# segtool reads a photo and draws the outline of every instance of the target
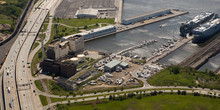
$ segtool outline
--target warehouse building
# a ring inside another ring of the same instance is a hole
[[[106,72],[111,72],[115,71],[117,67],[119,67],[123,69],[128,68],[129,64],[128,66],[128,63],[122,62],[118,60],[114,60],[110,62],[106,64],[105,63],[104,70]]]
[[[104,71],[107,72],[112,72],[116,70],[116,67],[120,65],[121,61],[115,60],[112,61],[108,63],[104,66]]]
[[[98,9],[81,9],[77,10],[76,15],[75,13],[76,18],[96,18],[98,14]]]
[[[122,24],[125,25],[133,24],[137,22],[140,22],[145,20],[150,19],[154,17],[157,17],[162,16],[166,14],[171,14],[171,9],[163,9],[161,10],[160,10],[153,12],[142,15],[135,17],[130,18],[128,19],[122,20]]]
[[[116,27],[112,25],[107,26],[103,27],[102,27],[90,30],[91,31],[86,31],[81,33],[73,34],[75,35],[66,36],[61,38],[61,41],[65,41],[72,37],[73,36],[79,35],[84,36],[84,40],[92,39],[93,38],[107,34],[114,32],[116,32]]]

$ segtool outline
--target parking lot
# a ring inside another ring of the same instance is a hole
[[[60,4],[56,10],[55,17],[64,18],[74,18],[75,16],[76,11],[81,7],[83,9],[93,8],[96,9],[110,9],[115,8],[115,0],[63,0],[61,4]],[[112,14],[112,11],[107,12],[111,14],[107,15],[109,16],[113,15],[112,18],[113,16],[113,19],[115,14]]]

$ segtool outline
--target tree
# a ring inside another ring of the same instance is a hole
[[[178,89],[177,94],[180,95],[181,93],[180,89],[179,91]]]
[[[68,104],[66,105],[70,105],[70,100],[68,100]]]
[[[67,93],[66,96],[66,98],[69,97],[69,93]]]
[[[81,90],[80,95],[83,96],[83,92]]]
[[[74,91],[73,93],[73,97],[75,97],[77,93]]]
[[[174,66],[172,67],[172,71],[174,74],[178,74],[179,72],[179,66]]]
[[[186,95],[186,91],[182,91],[182,95]]]
[[[121,88],[121,91],[123,91],[124,87],[123,89],[123,85]]]
[[[94,93],[95,94],[98,92],[95,90]]]
[[[109,100],[112,100],[113,98],[111,94],[109,97]]]
[[[114,87],[114,91],[115,93],[117,89],[115,88],[117,87]]]
[[[52,77],[53,81],[56,75],[55,73],[52,73]]]
[[[89,27],[86,25],[85,24],[84,29],[87,29]]]

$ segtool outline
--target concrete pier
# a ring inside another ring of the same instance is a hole
[[[179,65],[183,67],[191,67],[197,69],[199,68],[208,61],[208,59],[220,52],[220,34],[218,37],[214,39],[214,40],[204,47],[199,51],[185,60],[180,63]]]
[[[161,21],[172,18],[178,16],[183,15],[189,13],[186,11],[181,11],[175,10],[171,10],[172,14],[168,14],[168,15],[155,18],[153,18],[139,22],[135,23],[136,24],[125,25],[119,24],[115,24],[116,28],[116,32],[111,33],[96,37],[86,40],[85,41],[85,42],[93,40],[107,36],[122,32],[132,29],[143,26],[147,25]]]

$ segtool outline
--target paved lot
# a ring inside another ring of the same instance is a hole
[[[115,0],[63,0],[62,2],[56,10],[55,17],[64,18],[74,18],[76,11],[81,7],[83,9],[93,8],[98,9],[111,8],[115,8]]]

